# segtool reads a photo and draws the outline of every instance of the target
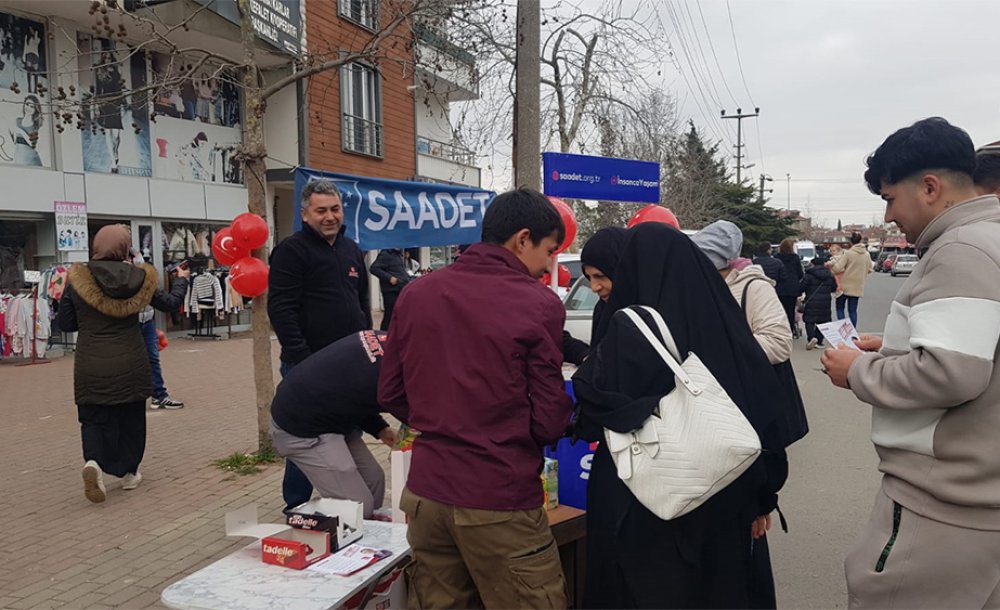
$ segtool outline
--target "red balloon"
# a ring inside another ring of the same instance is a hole
[[[655,204],[651,204],[642,208],[635,213],[627,223],[627,227],[630,228],[638,224],[646,222],[658,222],[670,225],[679,230],[680,228],[679,222],[670,209]]]
[[[558,264],[558,285],[561,287],[569,287],[570,285],[571,274],[569,268],[562,264]]]
[[[555,254],[559,254],[567,249],[575,239],[577,231],[577,225],[574,213],[568,204],[556,197],[548,196],[549,200],[558,211],[562,219],[565,226],[565,238],[558,248],[556,249]]]
[[[239,247],[249,251],[260,247],[265,244],[269,236],[269,232],[267,224],[265,220],[259,216],[249,212],[238,215],[231,224],[231,234]]]
[[[247,256],[236,261],[231,267],[230,276],[232,286],[241,295],[252,298],[262,294],[268,289],[268,277],[269,271],[267,265],[262,261],[256,258]]]
[[[159,329],[156,330],[157,338],[158,351],[162,351],[166,349],[169,345],[169,341],[167,337],[163,331]]]
[[[216,232],[212,242],[212,252],[215,259],[222,265],[231,265],[240,259],[249,256],[249,250],[238,245],[232,236],[230,227],[227,227]]]
[[[541,283],[546,286],[550,286],[551,284],[551,276],[550,272],[546,272],[540,279]]]

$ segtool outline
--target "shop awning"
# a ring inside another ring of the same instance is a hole
[[[358,243],[362,250],[467,244],[480,241],[483,215],[497,193],[471,187],[383,179],[327,172],[298,167],[295,171],[295,199],[297,207],[306,182],[321,178],[333,180],[341,191],[344,208],[344,222],[347,235]],[[296,230],[301,227],[301,216],[297,212],[294,216]]]

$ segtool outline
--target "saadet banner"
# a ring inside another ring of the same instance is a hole
[[[660,163],[604,157],[557,153],[543,153],[544,194],[552,196],[592,200],[660,203]]]
[[[470,187],[380,179],[299,168],[296,171],[296,208],[300,205],[302,190],[310,180],[329,179],[336,183],[341,192],[344,209],[344,223],[347,235],[358,243],[362,250],[467,244],[480,242],[482,218],[497,193]],[[301,225],[301,215],[295,212],[295,226],[297,230]]]

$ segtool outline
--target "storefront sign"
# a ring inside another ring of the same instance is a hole
[[[302,42],[300,0],[249,0],[249,4],[253,26],[258,36],[277,48],[296,55],[302,54]],[[201,4],[237,25],[241,23],[237,0],[196,0]]]
[[[88,251],[89,243],[86,204],[79,202],[56,201],[54,207],[58,251]]]
[[[299,168],[296,172],[296,202],[300,201],[300,195],[307,182],[321,178],[333,180],[341,190],[346,234],[358,243],[362,250],[466,244],[480,242],[482,217],[495,197],[496,193],[475,188],[428,183],[388,180],[323,172]],[[297,229],[301,227],[301,215],[295,213],[295,225]]]
[[[544,194],[552,196],[592,200],[660,203],[660,163],[603,157],[556,153],[543,153]]]

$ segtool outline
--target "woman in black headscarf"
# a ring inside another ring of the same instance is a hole
[[[634,304],[654,307],[667,322],[680,353],[696,352],[759,434],[766,455],[774,445],[771,431],[782,392],[775,374],[719,273],[687,236],[663,224],[645,223],[630,230],[615,271],[614,286],[597,326],[591,356],[572,378],[588,440],[602,440],[602,427],[625,433],[640,427],[676,382],[648,342],[626,316],[612,313]],[[622,481],[603,441],[594,458],[588,485],[588,558],[584,608],[643,608],[748,607],[751,582],[751,526],[757,516],[769,513],[776,503],[776,494],[785,480],[780,471],[770,476],[765,459],[760,459],[739,478],[690,513],[669,521],[660,519],[640,503]]]
[[[628,231],[619,227],[607,227],[599,230],[586,242],[581,252],[581,259],[582,271],[591,283],[591,288],[600,298],[594,309],[592,321],[591,344],[594,345],[598,342],[597,331],[601,321],[607,311],[606,304],[612,289],[615,270],[618,264]]]

